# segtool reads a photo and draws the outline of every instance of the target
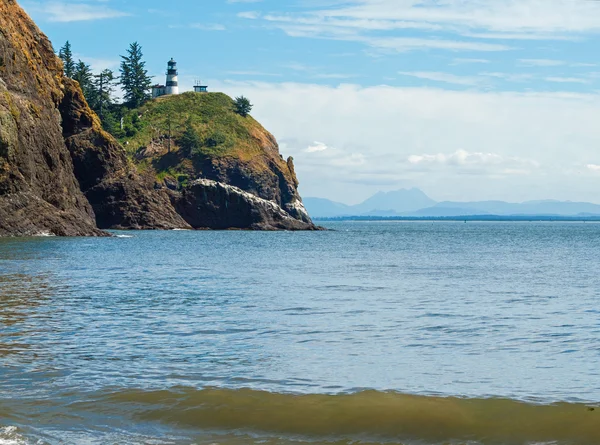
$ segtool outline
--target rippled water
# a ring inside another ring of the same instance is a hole
[[[381,443],[600,443],[600,385],[600,225],[556,223],[330,223],[332,231],[316,233],[193,232],[128,232],[111,239],[0,239],[0,444],[117,443]]]

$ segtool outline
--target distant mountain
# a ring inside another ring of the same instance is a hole
[[[305,198],[304,203],[311,216],[318,218],[324,218],[356,216],[375,216],[389,217],[400,216],[433,217],[482,216],[486,215],[513,216],[600,216],[600,205],[591,203],[549,200],[529,201],[521,203],[511,203],[500,201],[455,202],[449,201],[437,203],[420,190],[413,188],[384,193],[380,192],[360,204],[352,206],[320,198]]]
[[[362,203],[352,207],[353,211],[359,214],[364,214],[369,213],[378,215],[394,213],[399,214],[416,211],[423,208],[434,206],[437,202],[430,198],[422,191],[416,188],[405,189],[389,192],[380,192],[376,194]]]
[[[419,189],[414,188],[412,189],[405,189],[389,192],[380,192],[358,205],[351,206],[321,198],[304,198],[304,204],[311,216],[316,217],[327,217],[350,216],[368,215],[375,216],[396,216],[411,212],[415,212],[421,209],[434,206],[437,203]]]

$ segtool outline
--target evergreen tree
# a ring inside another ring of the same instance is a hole
[[[121,138],[125,136],[125,131],[121,127],[121,118],[123,117],[124,107],[118,104],[112,103],[103,110],[103,117],[101,118],[103,129],[105,130],[117,138]]]
[[[111,69],[106,69],[94,76],[93,85],[95,92],[95,103],[93,108],[99,116],[101,120],[104,120],[112,103],[112,95],[114,92],[115,78],[114,73]]]
[[[150,98],[149,91],[151,87],[152,81],[145,67],[145,63],[142,59],[143,55],[141,46],[136,41],[130,45],[126,56],[121,56],[122,60],[120,69],[121,75],[121,85],[123,89],[126,103],[133,108],[138,107]]]
[[[63,47],[59,51],[59,57],[63,62],[64,75],[72,79],[74,75],[76,67],[71,48],[71,44],[68,40]]]
[[[110,109],[106,109],[103,111],[104,115],[101,119],[103,129],[108,132],[112,135],[118,138],[124,135],[120,127],[120,118],[117,113]]]
[[[194,128],[192,124],[191,119],[188,119],[185,130],[178,142],[185,154],[189,155],[195,150],[202,146],[202,141],[200,137]]]
[[[93,75],[91,69],[89,65],[80,60],[79,60],[77,64],[72,78],[78,82],[86,99],[93,109],[96,101],[96,96],[93,81]]]
[[[236,98],[234,102],[235,112],[244,117],[248,116],[251,111],[253,107],[253,106],[248,99],[243,96],[236,97]]]

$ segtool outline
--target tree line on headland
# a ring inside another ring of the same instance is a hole
[[[137,108],[151,98],[150,91],[152,80],[146,68],[146,63],[143,59],[142,47],[136,41],[130,45],[125,56],[121,56],[120,77],[116,75],[114,71],[106,69],[97,74],[93,73],[90,65],[81,60],[75,61],[70,43],[68,40],[59,51],[58,56],[63,61],[64,75],[78,82],[89,105],[101,119],[104,129],[115,136],[121,137],[120,119],[123,115],[124,107]],[[124,102],[120,104],[114,100],[114,94],[119,86],[122,90]]]
[[[81,60],[75,61],[71,44],[68,40],[59,50],[58,55],[63,63],[64,75],[78,82],[89,105],[100,118],[104,129],[118,138],[126,136],[125,132],[120,123],[126,109],[138,108],[151,98],[152,77],[148,73],[141,46],[138,42],[130,43],[125,55],[122,54],[118,77],[113,70],[105,69],[94,75],[90,65]],[[235,99],[234,106],[236,112],[244,117],[249,114],[253,106],[247,98],[240,96]],[[115,102],[114,95],[118,87],[123,91],[123,103]]]

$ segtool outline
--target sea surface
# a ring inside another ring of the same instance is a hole
[[[550,223],[345,222],[326,224],[330,231],[313,233],[203,232],[119,232],[111,239],[78,238],[0,239],[0,445],[57,444],[268,444],[420,444],[600,444],[600,224]]]

